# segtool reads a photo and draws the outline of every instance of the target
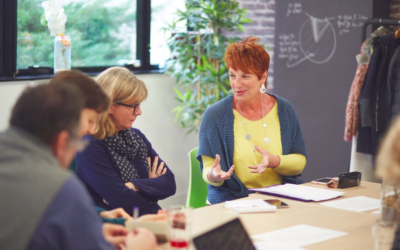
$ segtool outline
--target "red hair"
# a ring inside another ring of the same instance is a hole
[[[261,79],[263,73],[269,69],[270,57],[266,50],[258,42],[261,40],[257,37],[249,36],[242,41],[232,44],[228,46],[225,52],[225,61],[228,69],[231,68],[235,70],[239,69],[245,73],[252,73],[257,75],[258,79]]]

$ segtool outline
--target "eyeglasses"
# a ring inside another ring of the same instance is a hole
[[[116,103],[114,104],[119,105],[131,108],[132,110],[133,108],[133,114],[135,114],[137,110],[138,107],[140,107],[140,103],[135,105],[130,105],[122,103]]]

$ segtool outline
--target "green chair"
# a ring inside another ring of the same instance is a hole
[[[207,205],[206,201],[208,193],[207,183],[203,179],[202,174],[200,170],[200,164],[196,158],[198,151],[198,147],[189,152],[190,168],[189,186],[188,191],[186,205],[195,208],[203,207]]]

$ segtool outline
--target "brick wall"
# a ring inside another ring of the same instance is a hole
[[[259,37],[269,53],[271,58],[268,81],[268,89],[273,88],[273,67],[274,65],[273,58],[275,23],[275,0],[237,0],[241,8],[247,8],[248,11],[245,17],[252,19],[254,23],[243,25],[244,29],[244,32],[239,31],[227,33],[227,35],[232,35],[243,38],[250,35]]]

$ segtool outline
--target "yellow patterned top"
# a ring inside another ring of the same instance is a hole
[[[260,120],[252,121],[245,118],[238,112],[234,109],[233,112],[235,117],[234,122],[234,141],[235,139],[233,162],[235,166],[235,174],[244,184],[248,188],[263,187],[282,183],[282,179],[280,175],[291,176],[301,173],[306,164],[306,157],[301,154],[282,155],[282,150],[280,124],[278,114],[277,101],[270,112]],[[256,166],[261,162],[262,158],[259,152],[254,150],[254,144],[265,150],[269,150],[271,154],[280,156],[280,165],[274,169],[268,168],[263,174],[254,173],[250,173],[248,166]],[[203,179],[208,183],[215,186],[219,186],[224,183],[215,183],[208,180],[207,175],[208,171],[212,168],[214,162],[214,158],[202,155],[203,165]],[[245,139],[246,134],[251,134],[251,140]],[[264,141],[265,137],[269,138],[269,144]],[[263,127],[264,122],[267,126]]]

